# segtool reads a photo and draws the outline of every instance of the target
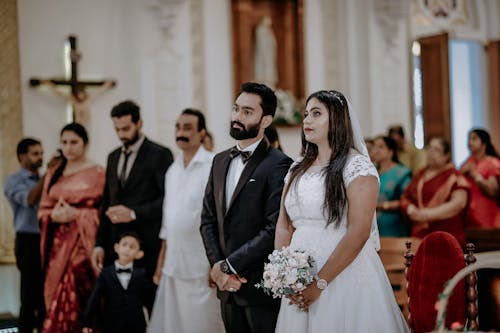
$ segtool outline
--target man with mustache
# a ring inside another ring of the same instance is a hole
[[[262,277],[264,263],[268,255],[273,251],[275,228],[278,215],[284,177],[292,161],[289,157],[271,146],[264,137],[264,131],[272,122],[277,107],[277,99],[273,91],[265,85],[256,83],[245,83],[233,106],[231,121],[230,135],[237,140],[237,146],[215,155],[205,194],[200,230],[211,267],[210,276],[217,285],[224,324],[227,333],[238,332],[274,332],[280,302],[254,288]]]
[[[111,117],[117,134],[123,145],[110,153],[107,162],[106,177],[100,223],[96,238],[96,242],[92,258],[92,264],[96,272],[101,272],[103,266],[111,263],[117,258],[112,246],[118,241],[120,235],[125,232],[135,232],[143,242],[144,257],[136,263],[146,268],[147,275],[152,278],[156,267],[156,262],[161,244],[158,236],[161,225],[164,190],[164,179],[165,173],[173,160],[170,150],[147,139],[142,133],[142,120],[140,116],[140,107],[128,99],[112,108]],[[154,293],[146,303],[150,311],[154,300]]]
[[[200,111],[193,109],[185,109],[178,118],[175,125],[176,142],[181,151],[167,172],[165,178],[165,194],[163,206],[163,220],[159,238],[163,239],[154,280],[159,285],[148,332],[155,333],[169,332],[186,333],[222,333],[224,329],[214,287],[209,285],[209,273],[210,267],[206,257],[201,237],[198,231],[200,222],[204,191],[210,171],[214,154],[205,150],[202,143],[206,135],[205,118]],[[196,320],[189,316],[190,312],[196,314]]]

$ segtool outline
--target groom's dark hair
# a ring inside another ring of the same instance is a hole
[[[252,82],[247,82],[242,84],[240,93],[246,92],[245,93],[255,94],[261,97],[261,102],[260,104],[263,110],[263,116],[269,115],[274,117],[276,111],[277,105],[277,98],[275,94],[272,89],[267,86],[263,84]]]
[[[113,118],[119,118],[125,116],[130,115],[133,123],[137,124],[140,119],[140,108],[136,103],[131,100],[126,100],[114,106],[111,111],[110,116]]]

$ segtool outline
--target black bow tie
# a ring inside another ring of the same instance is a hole
[[[132,273],[132,269],[130,268],[121,269],[123,268],[117,268],[116,270],[117,274],[123,273],[127,273],[131,274]]]
[[[249,151],[242,151],[238,149],[235,147],[233,147],[230,152],[230,156],[232,160],[233,159],[239,155],[241,155],[241,156],[243,163],[246,163],[250,158],[252,153]]]

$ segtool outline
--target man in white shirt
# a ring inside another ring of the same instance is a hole
[[[205,150],[202,143],[206,133],[204,116],[199,110],[187,109],[182,112],[177,121],[175,131],[177,146],[182,150],[167,172],[165,178],[165,195],[163,205],[163,218],[160,237],[163,241],[153,281],[159,285],[148,331],[156,333],[166,332],[191,333],[203,332],[214,333],[223,332],[224,330],[215,288],[209,285],[209,276],[210,266],[206,256],[199,229],[204,191],[209,175],[214,154]],[[196,313],[196,318],[191,317]]]

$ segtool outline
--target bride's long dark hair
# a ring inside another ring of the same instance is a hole
[[[329,115],[329,122],[328,139],[332,152],[328,165],[322,170],[325,174],[325,196],[323,206],[324,211],[327,213],[327,225],[333,222],[336,229],[339,225],[343,215],[347,199],[345,186],[343,180],[343,172],[347,159],[349,151],[354,145],[354,140],[347,100],[343,94],[334,90],[328,91],[322,90],[312,94],[307,98],[306,104],[312,99],[316,99],[327,108]],[[290,179],[285,189],[285,196],[292,184],[297,184],[297,182],[315,161],[318,155],[318,149],[317,145],[306,141],[303,129],[302,127],[302,151],[303,159],[291,169]]]

